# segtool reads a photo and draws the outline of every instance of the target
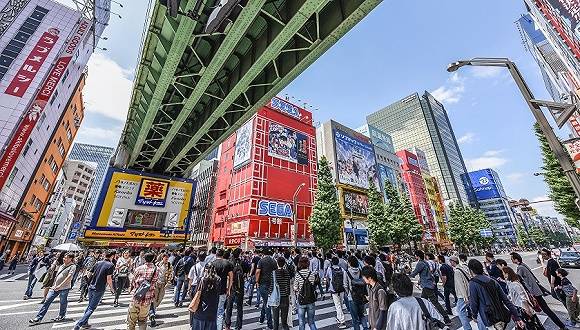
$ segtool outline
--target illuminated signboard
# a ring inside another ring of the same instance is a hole
[[[302,116],[298,107],[281,99],[277,98],[273,98],[271,101],[271,107],[278,110],[283,113],[287,114],[295,118],[300,119],[301,117]]]
[[[165,202],[167,195],[167,191],[169,186],[169,182],[165,181],[148,179],[141,179],[141,185],[135,203],[139,205],[158,207],[165,207]]]
[[[265,216],[287,218],[292,218],[293,216],[292,208],[289,203],[281,202],[266,200],[260,200],[258,204],[258,215]]]
[[[472,184],[473,190],[478,200],[483,200],[501,197],[492,174],[486,170],[480,170],[469,173],[469,178]]]

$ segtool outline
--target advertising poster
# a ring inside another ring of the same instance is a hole
[[[250,161],[251,156],[253,131],[253,120],[249,120],[237,130],[236,135],[236,141],[233,168],[236,169]]]
[[[386,181],[388,181],[392,184],[395,189],[397,189],[397,182],[394,171],[390,168],[386,166],[383,164],[377,164],[379,179],[380,186],[383,193],[384,202],[388,200],[388,196],[387,196],[385,191],[386,189],[385,185]]]
[[[391,153],[395,153],[394,147],[393,145],[392,138],[386,133],[371,125],[368,125],[369,134],[371,139],[372,140],[374,145],[378,147],[391,152]]]
[[[305,135],[283,126],[274,122],[270,122],[268,139],[268,155],[277,158],[304,165],[308,164],[307,138]]]
[[[576,168],[576,172],[580,175],[580,138],[575,138],[563,142],[563,143],[567,150]]]
[[[368,213],[368,199],[367,195],[350,191],[344,190],[343,193],[344,206],[345,214],[348,215],[366,216]]]
[[[580,40],[580,28],[579,24],[580,20],[580,3],[575,0],[546,0],[559,15],[564,22],[567,27],[572,33],[576,39],[576,40]]]
[[[163,238],[162,229],[175,231],[183,233],[191,205],[192,197],[195,193],[195,182],[191,180],[146,175],[140,172],[110,168],[104,182],[90,227],[85,233],[85,238],[148,238],[152,239]]]
[[[369,179],[373,180],[376,187],[379,187],[375,159],[374,150],[370,144],[350,136],[339,130],[334,131],[336,154],[336,169],[338,181],[343,184],[347,184],[366,189],[369,187]]]

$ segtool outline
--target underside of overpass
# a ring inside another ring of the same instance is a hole
[[[166,7],[155,1],[142,47],[127,120],[120,143],[115,165],[147,172],[177,176],[186,176],[193,166],[202,159],[294,79],[379,4],[381,0],[258,0],[227,1],[235,4],[217,24],[217,29],[208,31],[207,23],[221,8],[216,0],[181,0],[180,13],[189,13],[190,17],[184,15],[170,16]]]

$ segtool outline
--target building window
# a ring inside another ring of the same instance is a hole
[[[60,155],[64,157],[65,154],[65,150],[62,144],[60,144],[58,148]]]
[[[18,168],[14,167],[14,168],[10,174],[7,181],[6,186],[6,187],[10,187],[12,183],[18,172]]]
[[[42,113],[37,124],[37,130],[40,130],[40,126],[41,127],[43,123],[46,118],[46,114],[44,113]]]
[[[50,105],[52,106],[55,100],[58,96],[58,90],[55,90],[53,95],[49,102]]]
[[[68,140],[71,141],[72,139],[72,133],[70,129],[71,128],[67,128],[67,132],[66,132]]]
[[[24,148],[23,152],[23,156],[27,156],[26,155],[28,152],[30,148],[32,143],[32,139],[29,139]]]

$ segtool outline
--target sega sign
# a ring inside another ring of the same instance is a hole
[[[292,206],[288,203],[266,200],[260,200],[258,204],[258,215],[265,216],[285,218],[293,218]]]
[[[283,100],[278,98],[273,98],[270,103],[272,108],[276,109],[283,113],[287,114],[295,118],[300,119],[302,115],[298,107]]]

